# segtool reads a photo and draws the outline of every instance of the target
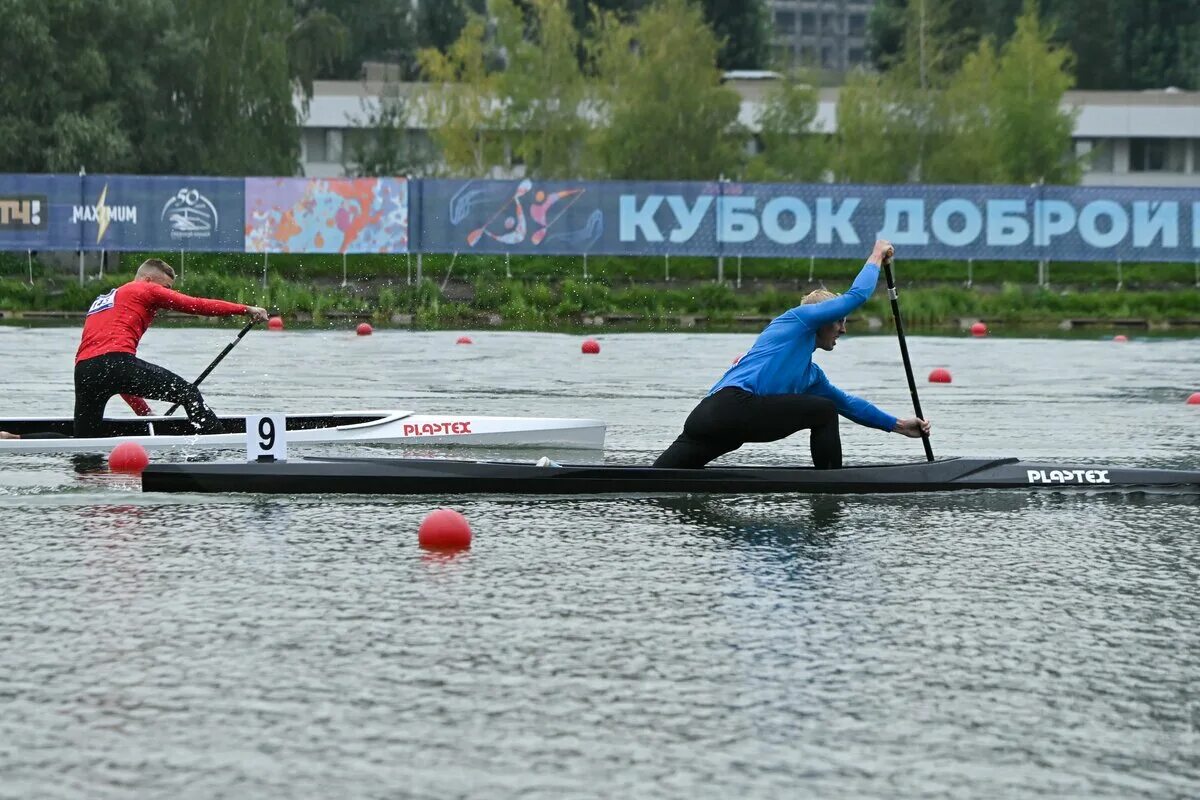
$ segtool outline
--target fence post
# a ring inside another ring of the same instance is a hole
[[[343,250],[342,256],[343,268],[343,277],[341,285],[344,288],[347,284],[347,259],[346,254]]]
[[[737,271],[736,288],[740,289],[742,285],[742,256],[740,253],[737,257]]]
[[[83,240],[83,226],[81,223],[80,228],[80,242],[78,270],[79,274],[79,283],[82,287],[85,282]],[[86,174],[85,168],[81,165],[79,170],[80,186],[80,205],[83,206],[86,204],[84,181]]]
[[[810,269],[808,279],[808,281],[810,284],[814,282],[815,265],[815,256],[810,255]]]
[[[1123,266],[1122,259],[1118,257],[1117,264],[1117,285],[1116,287],[1117,291],[1121,291],[1123,287]]]
[[[411,286],[412,282],[411,253],[406,251],[405,255],[406,259],[406,285]]]
[[[512,277],[510,265],[510,255],[506,250],[505,256],[506,278],[511,279]]]
[[[966,285],[967,288],[971,288],[973,284],[973,259],[969,258],[968,261],[968,273]]]
[[[185,250],[181,247],[179,277],[182,279],[184,270],[185,262]]]
[[[586,252],[583,255],[583,278],[585,282],[589,279],[588,276],[588,271],[587,262],[588,256]]]
[[[417,256],[417,265],[416,280],[419,285],[422,281],[423,269],[422,253],[418,251]]]
[[[668,282],[671,280],[670,275],[670,271],[669,260],[670,256],[669,253],[664,254],[665,264],[665,281]],[[1200,281],[1200,278],[1197,279]],[[1200,285],[1200,282],[1197,283]]]
[[[265,292],[267,288],[268,280],[268,274],[269,252],[264,251],[264,260],[262,280],[262,286]]]
[[[32,258],[32,250],[27,250],[28,265],[29,273],[29,282],[30,286],[34,285],[33,271]]]

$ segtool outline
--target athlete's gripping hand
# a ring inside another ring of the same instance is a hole
[[[931,430],[931,422],[917,418],[899,419],[894,426],[893,431],[912,438],[918,438],[929,435]]]
[[[871,263],[882,266],[885,260],[890,260],[894,253],[894,248],[892,244],[886,240],[880,239],[876,241],[870,260]]]
[[[260,307],[248,306],[245,313],[255,321],[260,322],[264,322],[268,320],[269,316],[268,312],[264,309]]]

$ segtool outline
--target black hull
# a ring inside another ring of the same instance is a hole
[[[162,436],[194,436],[195,430],[183,412],[171,417],[115,418],[105,418],[105,424],[111,426],[114,432],[110,438],[157,435]],[[335,428],[341,426],[366,423],[386,417],[388,413],[366,413],[362,414],[312,414],[286,415],[287,431]],[[51,433],[69,437],[73,435],[74,423],[72,418],[19,419],[13,418],[0,419],[0,429],[14,434]],[[224,433],[237,434],[245,433],[245,416],[220,416]]]
[[[1200,471],[1169,470],[1022,462],[1014,458],[951,458],[919,463],[849,467],[837,470],[778,467],[712,467],[701,470],[661,469],[634,466],[580,465],[541,467],[522,463],[400,458],[316,458],[272,463],[161,464],[148,467],[142,477],[144,492],[230,492],[292,494],[458,494],[585,495],[646,493],[707,494],[790,493],[835,494],[933,492],[969,489],[1131,491],[1200,493]]]

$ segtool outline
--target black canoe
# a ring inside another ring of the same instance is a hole
[[[150,465],[141,476],[144,492],[228,492],[302,494],[327,493],[374,494],[552,494],[690,493],[723,494],[792,492],[826,494],[926,492],[969,489],[1166,491],[1173,493],[1200,493],[1200,471],[1128,468],[1088,464],[1033,463],[1011,458],[945,458],[931,462],[847,467],[835,470],[787,467],[710,467],[698,470],[665,469],[637,466],[595,465],[537,466],[531,463],[401,458],[306,458],[283,462],[253,463],[174,463]]]

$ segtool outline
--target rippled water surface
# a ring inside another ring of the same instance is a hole
[[[1200,505],[1183,497],[977,493],[891,497],[427,498],[141,495],[137,479],[77,472],[64,455],[0,456],[0,798],[215,797],[634,798],[931,797],[1196,797],[1200,791]],[[346,332],[252,333],[206,383],[210,400],[221,412],[402,407],[424,411],[602,417],[610,422],[607,461],[646,462],[670,442],[690,407],[754,337],[750,335],[602,335],[600,356],[581,356],[578,336],[474,331],[475,345],[455,347],[456,332],[381,332],[363,339]],[[910,342],[920,377],[937,365],[953,370],[951,386],[920,385],[938,451],[1178,467],[1200,465],[1200,409],[1182,401],[1200,386],[1200,340],[1137,341],[916,338]],[[67,415],[76,330],[0,328],[5,376],[0,416]],[[849,337],[818,359],[836,383],[905,415],[909,401],[893,338]],[[233,336],[231,330],[153,330],[141,355],[192,376]],[[462,510],[476,531],[473,550],[454,558],[423,555],[414,542],[418,521],[440,503]],[[919,442],[842,424],[848,462],[921,458]],[[805,439],[748,447],[726,460],[765,463],[807,462]],[[517,451],[508,457],[579,459],[568,452]]]

